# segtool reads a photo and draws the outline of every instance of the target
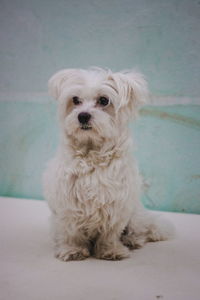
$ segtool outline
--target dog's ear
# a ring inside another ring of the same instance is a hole
[[[148,90],[147,83],[142,74],[132,71],[123,71],[125,72],[114,73],[110,74],[110,76],[114,82],[119,96],[120,101],[119,101],[117,109],[118,111],[122,110],[126,111],[128,115],[133,116],[137,115],[138,108],[147,103],[148,95]]]
[[[76,76],[77,70],[75,69],[63,69],[54,74],[49,80],[48,83],[48,89],[50,96],[51,96],[57,100],[59,99],[64,84],[65,85],[69,81]]]

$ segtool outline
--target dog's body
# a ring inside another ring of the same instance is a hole
[[[131,140],[127,124],[130,116],[135,114],[138,105],[145,100],[147,90],[145,82],[141,75],[133,72],[129,73],[113,73],[109,71],[98,69],[80,70],[71,69],[58,72],[49,81],[50,94],[59,101],[59,117],[61,128],[61,143],[55,158],[51,161],[44,175],[44,187],[45,197],[48,201],[52,214],[52,223],[55,245],[55,256],[63,260],[73,260],[84,259],[92,254],[98,258],[115,260],[124,258],[129,256],[129,249],[141,247],[145,242],[163,240],[167,239],[171,234],[171,227],[166,223],[162,223],[145,210],[139,200],[141,187],[141,181],[136,163],[130,155]]]

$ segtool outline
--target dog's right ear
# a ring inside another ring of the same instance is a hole
[[[49,95],[58,100],[61,94],[62,89],[65,84],[76,76],[77,70],[75,69],[63,69],[54,74],[49,80],[48,83],[48,87]]]

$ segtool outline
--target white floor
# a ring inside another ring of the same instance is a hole
[[[174,300],[200,300],[200,215],[179,214],[171,213],[162,213],[175,224],[177,232],[177,238],[170,241],[147,244],[144,248],[133,251],[129,259],[115,262],[99,260],[92,258],[78,262],[61,262],[53,257],[52,245],[49,236],[49,226],[48,222],[49,210],[45,203],[40,201],[5,198],[0,198],[0,268],[1,272],[0,279],[0,300],[57,300],[83,300],[87,299],[104,300],[149,300],[153,299]]]

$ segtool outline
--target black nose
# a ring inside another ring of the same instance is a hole
[[[78,119],[81,124],[87,124],[89,121],[91,117],[91,115],[89,113],[85,112],[81,112],[80,114],[79,112]]]

